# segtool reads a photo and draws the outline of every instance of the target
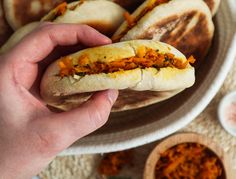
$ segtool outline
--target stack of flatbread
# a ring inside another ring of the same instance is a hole
[[[6,4],[4,7],[9,8],[5,13],[8,21],[12,28],[16,31],[7,42],[1,49],[1,53],[5,52],[12,47],[23,37],[34,29],[41,23],[47,21],[57,23],[67,23],[82,24],[86,24],[96,29],[102,33],[106,35],[111,37],[114,32],[116,31],[119,26],[124,20],[123,15],[125,11],[122,7],[115,3],[110,1],[103,0],[99,0],[77,1],[69,3],[63,2],[58,5],[61,0],[46,0],[38,1],[32,0],[28,1],[16,0],[17,8],[12,5],[11,10],[9,3],[13,3],[12,0],[5,0]],[[30,9],[27,11],[22,11],[22,9]],[[21,11],[19,12],[15,9],[21,9]],[[48,14],[49,8],[51,10]],[[18,7],[22,5],[22,8]],[[30,6],[30,2],[32,2]]]
[[[210,47],[214,33],[214,26],[212,18],[216,13],[220,4],[220,0],[131,0],[91,0],[71,1],[63,2],[63,0],[1,0],[0,9],[0,42],[1,48],[0,53],[4,53],[10,49],[26,35],[34,29],[41,23],[47,21],[58,23],[67,23],[86,24],[91,26],[112,39],[114,43],[119,42],[139,39],[160,41],[171,45],[184,54],[187,58],[193,55],[197,60],[195,67],[199,68],[202,62],[206,56]],[[114,106],[113,111],[118,111],[134,109],[155,103],[171,97],[183,90],[185,88],[168,91],[149,91],[121,90],[120,95]],[[68,99],[63,97],[63,110],[68,110],[77,106],[73,104],[84,95],[86,99],[91,95],[85,94],[80,94]],[[16,33],[12,34],[13,30]]]
[[[39,21],[44,17],[44,20],[48,20],[44,16],[51,10],[61,3],[66,2],[72,2],[76,0],[0,0],[0,46],[3,45],[13,32],[19,29],[23,26],[27,24],[27,26],[24,30],[19,30],[24,32],[23,36],[37,26],[35,22],[33,25],[28,25],[30,23],[35,21]],[[64,13],[68,17],[59,18],[53,22],[66,23],[82,23],[87,24],[91,26],[97,27],[100,31],[105,32],[105,34],[111,35],[121,23],[124,19],[123,14],[126,9],[130,13],[136,14],[138,10],[136,9],[143,3],[144,3],[143,7],[146,6],[144,2],[150,2],[152,1],[136,0],[107,0],[114,2],[114,3],[104,3],[96,1],[98,2],[86,3],[82,6],[74,11],[78,11],[73,15],[70,18],[71,12]],[[211,12],[212,16],[214,16],[218,9],[221,0],[204,0],[208,6]],[[165,21],[165,25],[160,23],[162,20],[155,16],[154,21],[158,21],[160,25],[159,29],[155,31],[161,31],[162,34],[165,29],[170,30],[169,26]],[[175,13],[174,9],[185,3],[183,2],[178,2],[178,6],[172,8],[171,6],[176,6],[168,3],[167,9],[170,9],[169,12],[173,11],[173,15]],[[192,6],[190,1],[184,8],[187,12],[191,7]],[[176,18],[180,18],[183,23],[187,23],[188,19],[181,19],[179,14],[176,13]],[[166,17],[170,16],[166,10],[165,14]],[[172,22],[167,22],[173,24],[174,20],[172,18]],[[67,5],[69,6],[73,6],[73,3]],[[172,41],[176,40],[173,37],[171,40]],[[196,9],[200,9],[200,7],[196,7]],[[105,8],[101,10],[102,6]],[[97,5],[98,4],[105,4],[103,5]],[[113,5],[117,4],[121,6]],[[116,36],[117,34],[120,32],[116,32]],[[165,1],[159,0],[160,2]],[[156,11],[158,12],[158,8]]]
[[[62,0],[0,0],[0,47],[8,39],[13,32],[14,31],[18,29],[24,25],[30,23],[30,22],[40,20],[42,16],[43,16],[60,3],[64,1]]]

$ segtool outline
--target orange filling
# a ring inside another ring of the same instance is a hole
[[[53,10],[53,13],[51,17],[49,18],[51,19],[46,19],[52,21],[56,19],[58,17],[65,14],[66,10],[68,9],[67,2],[64,2],[60,4]],[[69,8],[71,10],[75,10],[76,7],[82,5],[84,2],[84,0],[80,0],[79,3],[77,3]]]
[[[155,170],[156,179],[163,178],[167,179],[180,178],[198,178],[205,179],[207,178],[212,179],[216,179],[224,177],[222,171],[222,166],[219,160],[216,155],[204,146],[199,144],[193,143],[184,143],[173,147],[162,153],[160,158],[156,165]]]
[[[78,5],[82,5],[85,1],[86,0],[80,0],[78,4]]]
[[[128,165],[132,165],[133,161],[133,152],[132,150],[128,150],[126,151],[122,151],[111,153],[109,153],[105,154],[100,163],[98,167],[98,171],[101,175],[114,176],[119,174],[123,167]]]
[[[60,4],[55,8],[56,15],[55,13],[55,18],[59,16],[64,14],[66,11],[67,7],[67,3],[65,2],[64,2]]]
[[[130,70],[138,68],[142,69],[151,67],[159,69],[160,68],[167,67],[171,67],[181,69],[185,69],[189,63],[194,63],[195,61],[194,57],[192,56],[191,56],[184,62],[174,56],[173,54],[169,53],[161,54],[163,53],[158,53],[158,50],[156,51],[152,49],[144,47],[140,47],[137,52],[137,55],[132,57],[125,58],[118,60],[106,63],[97,61],[97,62],[90,63],[87,55],[83,55],[78,58],[78,63],[77,65],[73,65],[73,61],[71,57],[68,56],[61,59],[58,64],[60,68],[60,73],[58,74],[62,77],[67,76],[72,76],[75,74],[81,76],[88,74],[111,73],[118,72],[116,71]]]
[[[133,28],[142,17],[147,13],[152,10],[157,6],[161,4],[163,4],[168,2],[171,0],[149,0],[149,2],[146,7],[146,8],[143,9],[137,17],[134,17],[127,12],[124,13],[124,16],[128,25],[118,36],[114,36],[112,39],[113,42],[117,42],[120,41],[120,40],[124,35],[128,33],[129,30]]]

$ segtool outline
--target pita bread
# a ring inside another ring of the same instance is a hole
[[[117,4],[118,4],[122,7],[129,11],[129,12],[133,12],[140,4],[144,2],[144,0],[110,0],[112,1]]]
[[[204,0],[205,2],[208,6],[211,11],[213,17],[215,15],[218,9],[220,4],[220,0]]]
[[[120,39],[120,41],[132,40],[137,39],[152,39],[161,41],[169,44],[173,46],[179,50],[183,53],[188,57],[193,54],[197,60],[198,64],[203,60],[206,55],[211,44],[214,32],[214,25],[211,18],[211,14],[209,9],[206,4],[202,1],[198,0],[172,0],[172,1],[157,6],[151,11],[147,13],[139,20],[135,26],[131,28],[128,32],[123,35],[124,31],[128,28],[127,22],[124,22],[113,36],[112,39]],[[146,8],[148,2],[145,2],[132,14],[134,18],[138,16],[143,9]]]
[[[77,6],[79,2],[75,2],[68,4],[68,8],[64,15],[52,20],[54,16],[55,10],[50,11],[41,21],[52,21],[58,23],[78,23],[90,25],[99,31],[107,35],[113,34],[118,27],[124,20],[123,15],[124,11],[121,7],[114,3],[102,0],[95,1],[87,1],[72,10],[69,8]],[[10,49],[26,35],[32,31],[37,26],[39,22],[34,22],[24,26],[17,30],[7,42],[0,50],[0,53],[3,53]],[[101,13],[100,9],[104,9]],[[91,14],[91,10],[93,13]]]
[[[42,21],[52,21],[58,23],[69,23],[86,24],[96,29],[100,32],[108,36],[111,36],[116,30],[124,20],[124,19],[123,15],[125,11],[123,8],[116,4],[112,2],[104,0],[91,0],[89,1],[85,1],[81,3],[78,1],[68,4],[66,9],[63,15],[61,15],[55,18],[55,15],[57,10],[55,9],[51,11],[44,17],[43,17]]]
[[[0,47],[2,46],[13,32],[11,28],[6,21],[5,16],[2,5],[2,1],[0,1]]]
[[[53,8],[63,1],[64,0],[3,0],[4,4],[4,7],[6,15],[7,20],[11,27],[15,30],[30,22],[37,21],[39,20],[47,13]]]
[[[118,4],[130,12],[132,12],[136,9],[137,9],[139,5],[145,1],[146,0],[110,0]],[[219,7],[220,1],[221,0],[204,0],[206,4],[207,4],[211,11],[213,17],[215,15]]]
[[[39,22],[34,22],[30,23],[22,27],[15,32],[1,48],[0,50],[0,54],[5,52],[12,48],[15,45],[25,36],[36,28],[39,24]]]
[[[184,89],[192,86],[195,80],[194,73],[194,68],[189,65],[185,68],[181,69],[170,67],[164,67],[157,70],[156,68],[147,68],[143,69],[137,68],[130,70],[119,71],[111,73],[101,73],[89,75],[72,77],[70,76],[61,78],[58,74],[60,69],[58,68],[59,59],[49,66],[44,75],[41,82],[41,94],[43,98],[49,105],[63,109],[70,109],[77,106],[88,99],[92,92],[110,89],[129,90],[121,93],[122,94],[116,105],[117,110],[123,110],[145,106],[152,103],[163,100],[170,97]],[[164,43],[146,40],[138,40],[134,41],[131,41],[107,45],[83,50],[69,56],[73,61],[72,63],[76,65],[80,57],[86,55],[90,62],[93,63],[99,59],[100,64],[103,62],[108,63],[125,58],[134,57],[138,53],[138,49],[142,46],[158,50],[158,53],[170,53],[183,62],[187,62],[185,56],[172,47]],[[146,97],[144,92],[140,93],[142,101],[136,101],[137,98],[129,99],[124,102],[125,98],[128,96],[133,97],[139,93],[134,91],[148,91],[146,90],[153,91],[158,91],[159,92],[148,93]],[[127,106],[123,104],[127,101]]]
[[[185,89],[178,89],[180,90],[166,91],[161,91],[157,92],[153,91],[144,91],[124,90],[120,90],[119,92],[119,96],[112,109],[112,112],[117,112],[136,109],[144,107],[163,101],[172,97],[184,90]],[[80,94],[77,94],[60,98],[60,100],[55,103],[51,103],[50,106],[56,109],[58,109],[64,111],[68,111],[78,107],[80,105],[89,99],[92,95],[92,93],[84,93]]]

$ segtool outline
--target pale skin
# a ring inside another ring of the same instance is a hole
[[[47,166],[57,154],[65,149],[77,140],[104,125],[108,118],[111,108],[115,101],[118,95],[118,91],[114,90],[108,90],[94,94],[89,100],[78,108],[68,112],[59,113],[55,113],[49,110],[34,90],[35,81],[39,72],[39,65],[53,50],[56,46],[81,45],[89,47],[112,43],[110,39],[104,36],[95,30],[85,25],[44,24],[28,35],[10,51],[0,56],[0,144],[0,178],[9,179],[27,179],[37,174]]]

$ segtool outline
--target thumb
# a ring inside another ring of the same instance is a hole
[[[94,131],[104,125],[108,118],[111,110],[111,108],[118,96],[118,90],[106,90],[108,91],[99,92],[95,94],[85,103],[78,108],[71,111],[58,114],[53,114],[42,119],[35,121],[38,129],[41,129],[37,133],[42,141],[49,148],[45,149],[48,151],[52,151],[55,153],[59,152],[63,150],[69,146],[74,142],[80,138]]]

